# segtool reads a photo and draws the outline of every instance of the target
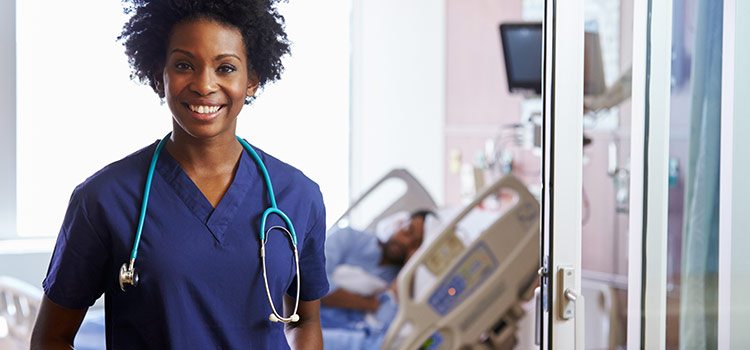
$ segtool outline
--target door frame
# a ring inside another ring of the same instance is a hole
[[[627,339],[628,349],[664,349],[666,342],[667,246],[669,137],[671,80],[672,0],[640,0],[634,2],[632,91],[631,140],[631,184],[628,286],[628,320]]]
[[[584,0],[545,0],[544,30],[543,159],[542,182],[543,186],[541,230],[542,234],[541,261],[549,261],[547,269],[543,274],[542,283],[547,286],[542,304],[547,305],[545,319],[542,323],[543,331],[542,348],[555,349],[566,349],[583,348],[583,338],[582,297],[578,298],[573,318],[563,319],[560,311],[566,299],[560,291],[562,279],[557,276],[563,267],[572,268],[573,274],[568,280],[573,284],[567,286],[580,297],[581,273],[582,161],[583,116],[583,96]]]

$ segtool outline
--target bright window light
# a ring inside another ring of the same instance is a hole
[[[116,41],[126,19],[119,0],[91,0],[60,2],[36,0],[17,1],[18,123],[17,181],[18,185],[18,236],[53,236],[58,233],[70,195],[75,186],[99,169],[163,137],[172,128],[169,110],[148,87],[137,84],[129,78],[130,72],[122,44]],[[292,54],[284,59],[286,70],[279,82],[267,86],[252,106],[247,106],[239,117],[238,134],[265,151],[300,169],[321,186],[328,212],[328,225],[348,205],[349,133],[349,36],[350,0],[332,0],[324,3],[306,2],[281,3],[280,10],[286,19],[289,38],[293,43]]]

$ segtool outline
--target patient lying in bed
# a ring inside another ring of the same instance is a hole
[[[324,331],[324,341],[327,349],[349,349],[378,347],[374,344],[365,343],[368,337],[374,339],[377,334],[384,333],[397,310],[392,285],[398,273],[408,259],[421,245],[424,233],[424,223],[429,211],[415,211],[397,226],[395,231],[385,242],[381,242],[376,234],[347,228],[337,230],[329,234],[326,244],[326,266],[331,292],[322,299],[321,320]],[[336,339],[347,339],[344,345],[334,339],[329,339],[333,334]],[[340,345],[333,346],[334,342]]]
[[[328,303],[325,297],[322,301],[321,316],[323,328],[324,348],[328,350],[359,349],[379,349],[390,326],[398,311],[397,294],[395,288],[395,275],[384,275],[382,271],[383,265],[369,266],[347,263],[339,254],[363,258],[370,255],[367,249],[356,248],[347,250],[338,248],[339,240],[347,240],[349,245],[358,245],[358,238],[378,242],[374,234],[353,230],[347,228],[330,234],[326,249],[328,274],[332,292],[329,296],[341,289],[347,294],[355,294],[359,298],[370,299],[372,303],[371,307],[360,310],[332,307]],[[457,224],[455,234],[467,246],[482,232],[501,215],[498,211],[480,211],[468,213],[466,218]],[[445,208],[438,213],[427,217],[418,222],[422,235],[424,245],[428,245],[444,229],[444,225],[459,212],[459,208]],[[415,275],[413,292],[416,298],[421,298],[435,282],[435,277],[420,266]],[[412,249],[404,259],[405,263],[417,249]],[[371,262],[378,259],[364,259]]]

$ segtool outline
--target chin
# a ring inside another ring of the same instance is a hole
[[[235,129],[230,126],[221,125],[215,124],[192,125],[189,123],[186,125],[178,120],[177,123],[178,127],[186,134],[196,139],[201,140],[207,140],[212,139],[225,134],[231,134],[234,136]]]

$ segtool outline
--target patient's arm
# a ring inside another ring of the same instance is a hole
[[[298,322],[290,323],[285,325],[285,335],[291,348],[295,350],[318,350],[323,349],[322,331],[320,320],[320,300],[307,301],[301,300],[299,302],[298,314],[300,318]],[[284,313],[289,314],[294,308],[294,304],[295,300],[286,294],[284,297]]]
[[[369,312],[377,311],[379,304],[378,296],[373,296],[365,297],[339,288],[321,299],[322,304],[325,306],[343,308]]]
[[[57,305],[44,296],[34,328],[31,341],[31,349],[73,349],[73,341],[78,330],[88,309],[70,309]]]

